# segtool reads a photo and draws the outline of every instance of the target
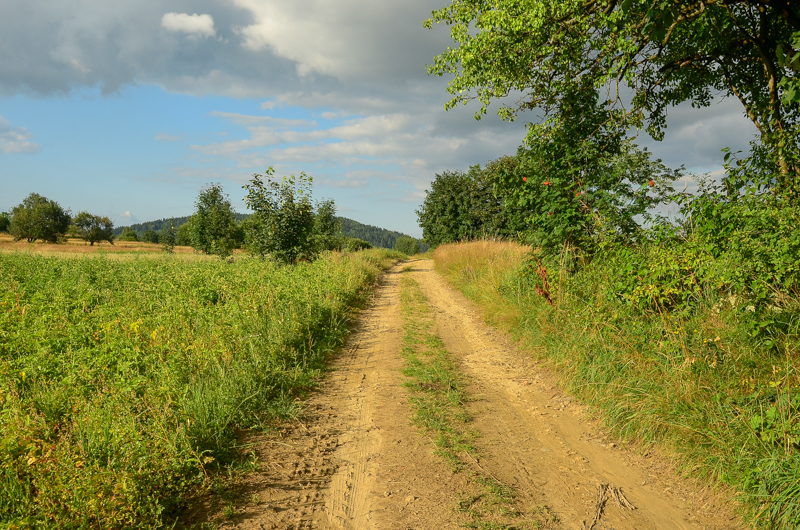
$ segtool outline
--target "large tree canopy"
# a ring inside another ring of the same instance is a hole
[[[518,105],[501,107],[500,114],[510,120],[521,110],[538,108],[554,119],[543,126],[552,127],[579,117],[566,115],[571,109],[586,110],[574,102],[590,89],[601,95],[595,105],[606,117],[594,130],[606,135],[609,128],[645,127],[654,138],[663,138],[667,108],[688,100],[695,106],[707,106],[715,95],[737,97],[759,131],[779,175],[779,184],[795,188],[800,168],[797,157],[800,87],[800,5],[794,0],[505,0],[453,0],[449,6],[434,12],[426,24],[449,23],[456,46],[446,49],[429,68],[429,74],[454,74],[448,89],[453,96],[446,108],[475,99],[481,102],[480,116],[492,100],[520,93]]]

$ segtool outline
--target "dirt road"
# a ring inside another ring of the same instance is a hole
[[[522,511],[545,506],[559,517],[553,528],[606,530],[685,529],[741,529],[730,508],[712,493],[677,477],[665,459],[651,454],[644,456],[610,439],[585,410],[557,388],[549,374],[513,346],[505,336],[485,326],[475,308],[435,273],[429,259],[403,263],[389,270],[342,353],[333,360],[333,372],[309,400],[304,417],[275,436],[258,438],[254,447],[259,462],[257,471],[247,474],[218,524],[220,528],[360,529],[439,530],[464,527],[468,517],[454,509],[469,479],[466,473],[455,473],[434,453],[431,443],[410,423],[409,392],[403,385],[401,346],[403,335],[399,299],[401,275],[409,275],[418,283],[436,314],[436,331],[469,383],[470,409],[481,450],[480,467],[516,492]]]

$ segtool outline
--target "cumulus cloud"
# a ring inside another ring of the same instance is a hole
[[[291,119],[220,112],[214,112],[214,116],[241,127],[248,133],[245,138],[198,144],[190,147],[205,158],[228,166],[232,161],[241,172],[273,165],[289,173],[303,170],[320,177],[319,183],[334,188],[364,189],[378,182],[384,193],[400,182],[412,189],[396,190],[389,193],[393,200],[419,202],[434,175],[446,169],[467,168],[470,164],[482,163],[515,150],[523,131],[521,124],[498,124],[489,119],[483,134],[478,129],[438,124],[428,115],[406,112],[363,116],[327,117],[332,123],[320,123],[313,119]]]
[[[216,37],[216,32],[213,17],[208,14],[191,14],[170,12],[163,15],[161,22],[162,27],[169,31],[186,34],[192,37]]]
[[[30,141],[33,136],[25,127],[13,127],[10,122],[2,116],[0,116],[0,152],[8,154],[37,153],[40,149],[40,145]]]

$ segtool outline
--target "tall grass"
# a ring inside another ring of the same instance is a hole
[[[343,341],[352,309],[360,304],[391,253],[377,250],[348,254],[331,254],[313,263],[284,268],[258,259],[238,259],[234,264],[212,259],[184,260],[173,257],[110,259],[103,257],[45,258],[28,254],[0,254],[0,382],[0,522],[13,527],[38,526],[80,528],[160,527],[179,514],[188,493],[204,481],[208,468],[226,464],[234,457],[237,430],[265,426],[271,419],[297,414],[295,398],[313,385],[323,371],[326,355]]]
[[[748,300],[707,287],[691,312],[652,309],[644,312],[617,296],[613,287],[619,274],[613,263],[599,258],[572,274],[565,274],[566,267],[551,267],[547,272],[552,306],[536,287],[542,288],[541,275],[536,273],[537,264],[526,259],[529,249],[509,243],[476,242],[441,246],[433,253],[437,269],[466,294],[486,308],[489,316],[521,338],[538,358],[551,360],[564,384],[581,399],[601,409],[608,424],[622,437],[663,446],[678,454],[685,472],[727,483],[740,492],[744,507],[760,528],[800,528],[800,416],[800,323],[797,300],[784,292],[779,307],[765,310],[779,325],[771,325],[768,338],[760,334],[753,307]],[[635,258],[646,264],[646,248]]]

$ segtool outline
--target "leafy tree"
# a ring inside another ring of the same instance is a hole
[[[124,227],[121,233],[118,238],[119,241],[139,241],[139,237],[133,228],[129,227]]]
[[[188,220],[179,226],[176,232],[176,246],[191,246],[191,216]]]
[[[548,252],[558,252],[565,243],[586,253],[593,252],[600,233],[615,239],[630,240],[637,236],[641,223],[646,223],[655,217],[651,214],[657,206],[669,200],[673,191],[672,183],[682,175],[682,169],[671,170],[629,141],[622,142],[616,155],[606,153],[596,156],[591,163],[572,156],[576,153],[560,142],[562,129],[555,128],[547,135],[537,136],[531,147],[521,147],[516,158],[517,164],[505,166],[496,171],[495,186],[509,203],[527,212],[528,236],[535,245]]]
[[[663,137],[668,107],[689,100],[696,106],[708,106],[716,94],[740,99],[746,115],[756,125],[777,174],[774,183],[785,191],[796,193],[800,172],[798,149],[800,86],[800,3],[759,0],[671,0],[657,3],[650,0],[568,0],[556,2],[545,0],[452,0],[450,5],[433,13],[426,26],[441,22],[451,25],[451,35],[456,44],[434,59],[428,73],[454,75],[448,89],[453,96],[445,108],[477,98],[482,103],[477,118],[493,100],[515,93],[523,95],[516,106],[503,106],[498,113],[511,121],[520,110],[539,109],[555,121],[529,127],[529,137],[536,137],[540,127],[579,122],[585,109],[575,103],[591,92],[598,96],[592,106],[604,125],[586,129],[574,136],[564,136],[575,149],[596,135],[605,136],[611,128],[645,127],[656,140]],[[626,88],[633,92],[630,101],[623,95]]]
[[[158,239],[159,237],[157,232],[151,229],[149,229],[144,231],[141,240],[144,242],[157,244],[159,241]]]
[[[0,232],[7,232],[9,227],[10,221],[10,214],[6,212],[0,212]]]
[[[417,239],[407,236],[402,236],[398,238],[395,244],[394,250],[398,251],[410,256],[420,253],[420,247],[419,242]]]
[[[314,243],[314,247],[317,252],[328,250],[334,250],[339,248],[342,228],[342,222],[335,216],[336,208],[333,200],[326,200],[317,204],[314,221],[314,231],[313,235]]]
[[[224,257],[231,255],[233,249],[239,246],[237,234],[238,228],[230,201],[223,192],[221,185],[213,183],[202,189],[195,203],[196,210],[191,219],[188,230],[190,244],[195,250],[208,254],[212,254]]]
[[[100,241],[107,241],[113,245],[114,238],[113,229],[113,223],[108,217],[104,217],[93,215],[83,210],[73,218],[73,223],[76,227],[78,236],[88,242],[92,247],[94,243]]]
[[[270,166],[264,175],[254,174],[249,184],[243,187],[247,192],[245,200],[247,207],[254,212],[247,226],[248,231],[247,238],[249,251],[262,256],[269,254],[278,261],[285,263],[295,263],[301,258],[312,259],[314,252],[313,234],[315,223],[315,217],[310,195],[312,179],[303,173],[298,177],[293,176],[286,177],[279,183],[270,178],[274,173],[274,169]],[[266,183],[262,180],[265,176],[268,179]]]
[[[29,243],[38,240],[54,243],[66,233],[71,221],[70,215],[56,202],[32,192],[22,203],[12,209],[9,230],[16,240],[26,239]]]
[[[501,194],[496,194],[494,182],[498,177],[510,171],[513,173],[517,163],[513,157],[504,157],[489,163],[485,169],[475,165],[466,173],[459,171],[446,171],[437,175],[426,195],[423,205],[417,212],[419,225],[423,228],[423,240],[434,247],[444,243],[483,237],[505,237],[514,236],[525,227],[525,210],[511,207]]]

